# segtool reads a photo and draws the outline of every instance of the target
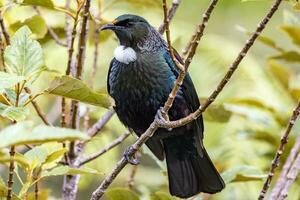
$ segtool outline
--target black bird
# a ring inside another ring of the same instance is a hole
[[[118,17],[110,24],[103,26],[101,30],[111,29],[115,33],[121,45],[114,50],[114,58],[111,62],[109,69],[107,81],[107,88],[109,93],[115,101],[115,110],[121,122],[126,126],[132,129],[139,136],[147,129],[156,116],[157,110],[164,105],[179,73],[174,64],[167,49],[166,43],[161,36],[144,18],[134,15],[126,14]],[[203,120],[201,116],[198,119],[188,125],[170,130],[164,129],[160,129],[145,143],[158,159],[162,160],[166,157],[168,173],[170,194],[183,198],[191,197],[201,192],[210,193],[215,193],[221,191],[225,186],[224,182],[210,159],[202,143],[203,137]],[[183,117],[196,110],[200,105],[199,99],[190,76],[187,74],[179,91],[175,99],[173,107],[169,111],[170,120],[176,120]]]

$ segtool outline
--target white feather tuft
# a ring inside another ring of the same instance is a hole
[[[114,57],[120,62],[126,64],[130,64],[128,63],[133,62],[137,59],[136,52],[130,47],[126,47],[122,45],[121,45],[117,47],[114,52]]]

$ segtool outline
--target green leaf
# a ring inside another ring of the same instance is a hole
[[[11,74],[10,74],[3,72],[0,71],[0,92],[4,90],[2,89],[9,88],[10,88],[14,86],[18,83],[20,83],[20,82],[25,80],[25,77],[23,76],[19,76]]]
[[[37,15],[35,15],[23,21],[18,21],[14,23],[9,26],[10,31],[15,32],[20,28],[25,25],[29,27],[32,32],[33,36],[38,39],[43,38],[47,33],[47,28],[46,24],[44,20],[41,16]]]
[[[31,33],[30,29],[26,26],[24,26],[18,30],[12,38],[11,43],[5,50],[4,55],[5,62],[7,66],[8,71],[19,76],[24,76],[29,82],[29,79],[33,79],[37,78],[40,73],[45,69],[43,62],[42,48],[38,42],[30,39]]]
[[[3,117],[7,118],[11,120],[22,121],[25,119],[28,114],[28,110],[26,108],[22,107],[18,107],[3,105],[5,104],[0,103],[0,115]]]
[[[165,192],[159,191],[157,192],[156,192],[153,194],[151,194],[150,199],[151,200],[175,200],[176,198],[171,196],[171,195]]]
[[[260,35],[258,38],[259,41],[267,46],[268,46],[278,51],[285,51],[280,47],[279,47],[275,41],[271,38],[263,35]]]
[[[114,188],[107,190],[105,193],[105,197],[109,200],[125,200],[123,199],[130,200],[139,200],[139,199],[138,195],[134,192],[126,188]]]
[[[300,26],[288,25],[283,25],[279,27],[281,28],[280,29],[286,33],[287,33],[290,38],[291,38],[293,43],[300,47]]]
[[[41,146],[36,146],[24,154],[25,157],[29,160],[30,164],[30,169],[32,170],[36,168],[36,167],[40,167],[46,160],[48,155],[47,149],[45,147]]]
[[[25,156],[21,154],[16,152],[15,156],[14,157],[14,161],[18,164],[25,170],[30,167],[30,162]],[[9,163],[10,161],[10,156],[8,152],[6,155],[4,155],[0,156],[0,163]]]
[[[38,199],[41,200],[47,200],[52,198],[49,198],[50,191],[48,190],[41,190],[43,191],[39,191],[39,195]],[[29,200],[36,200],[35,194],[34,192],[30,192],[29,194],[28,192],[26,199]]]
[[[112,99],[106,94],[97,93],[89,88],[87,85],[80,80],[73,78],[69,76],[63,76],[59,77],[56,77],[52,82],[49,88],[45,91],[51,94],[57,95],[69,98],[85,103],[93,105],[107,108],[111,106],[112,104]]]
[[[277,55],[270,57],[272,59],[282,60],[288,62],[292,62],[292,63],[296,62],[300,62],[300,56],[299,52],[295,51],[285,51],[287,52],[283,52]]]
[[[263,174],[261,171],[256,168],[252,166],[239,166],[228,170],[221,174],[226,184],[233,182],[241,182],[252,181],[256,181],[261,180],[267,177],[267,175]]]
[[[68,166],[60,166],[51,170],[42,172],[41,178],[43,178],[53,176],[71,175],[81,174],[82,175],[88,175],[93,174],[97,175],[101,174],[96,170],[89,168],[83,167],[85,168],[72,168]]]
[[[228,122],[232,114],[232,113],[225,108],[224,105],[219,105],[213,104],[207,109],[204,115],[205,119],[211,121],[219,122],[223,123]]]
[[[63,149],[60,149],[51,153],[52,154],[48,155],[45,161],[44,163],[43,161],[43,168],[47,168],[47,167],[52,165],[61,160],[61,159],[66,152],[68,150],[65,148],[61,148]]]
[[[285,87],[286,88],[288,88],[289,80],[290,76],[291,78],[292,73],[289,69],[288,67],[278,63],[273,60],[269,60],[268,63],[268,67],[273,74]]]
[[[63,128],[53,127],[42,125],[34,127],[32,122],[27,121],[25,122],[20,122],[16,124],[10,126],[4,129],[0,133],[0,148],[1,148],[13,145],[34,144],[44,143],[53,141],[62,142],[68,140],[72,141],[75,140],[86,140],[90,138],[79,131],[70,129]]]
[[[49,8],[54,8],[54,4],[53,4],[52,0],[25,0],[21,3],[25,5],[39,6]]]

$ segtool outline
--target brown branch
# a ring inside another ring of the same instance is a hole
[[[85,0],[87,1],[82,1],[84,4],[82,21],[80,30],[78,46],[78,51],[77,60],[74,66],[75,78],[80,79],[82,78],[82,75],[85,57],[86,46],[88,27],[89,12],[91,0]],[[72,200],[76,199],[76,195],[78,190],[78,183],[81,175],[68,175],[70,176],[65,176],[63,188],[63,198]],[[79,122],[78,109],[79,104],[78,101],[71,101],[70,123],[70,127],[74,129],[78,129]],[[74,141],[70,143],[70,149],[68,153],[69,157],[70,164],[77,168],[79,160],[78,154],[76,144]],[[81,6],[77,11],[81,10]]]
[[[6,45],[10,45],[10,37],[5,26],[2,15],[2,10],[0,10],[0,24],[2,31],[3,34],[6,42]]]
[[[46,24],[46,26],[50,35],[55,42],[59,45],[64,46],[62,47],[67,47],[68,45],[66,41],[62,41],[55,32],[50,26]],[[38,6],[35,6],[33,7],[35,11],[36,11],[39,16],[43,16],[42,15],[40,11],[37,7]]]
[[[1,61],[2,69],[1,70],[5,72],[6,72],[6,70],[4,58],[4,42],[2,38],[2,36],[0,33],[0,49]]]
[[[295,143],[292,149],[291,150],[289,155],[286,161],[280,174],[280,176],[276,182],[276,184],[273,189],[271,193],[270,199],[277,199],[282,189],[283,188],[286,181],[288,172],[290,169],[296,157],[298,152],[299,152],[300,146],[300,134],[297,138]]]
[[[127,131],[121,135],[113,141],[108,145],[99,151],[95,153],[94,153],[91,155],[82,160],[81,161],[79,165],[80,166],[81,166],[96,159],[104,154],[118,145],[124,141],[130,134],[130,133],[131,132]]]
[[[281,139],[280,144],[278,148],[274,158],[271,164],[271,167],[269,171],[268,176],[265,182],[258,198],[259,200],[263,200],[269,188],[276,169],[277,168],[279,164],[280,158],[284,150],[286,143],[287,145],[289,135],[294,125],[296,120],[298,117],[300,113],[300,101],[299,101],[296,106],[290,119],[286,129]]]
[[[181,2],[181,0],[173,0],[172,3],[172,4],[169,10],[167,16],[168,16],[167,20],[169,24],[170,23],[175,15],[176,12]],[[166,28],[166,23],[162,23],[158,29],[158,31],[161,35],[162,34],[165,32]]]
[[[10,158],[9,173],[7,188],[7,200],[11,200],[12,198],[13,192],[12,192],[14,180],[13,182],[13,179],[15,166],[14,165],[15,148],[15,147],[16,146],[11,146],[10,150],[9,154],[10,152]]]
[[[300,171],[300,154],[299,152],[292,166],[287,175],[287,179],[282,190],[278,199],[279,200],[284,200],[288,195],[288,191],[290,187],[295,181]]]
[[[88,136],[93,137],[99,132],[102,130],[102,129],[112,117],[114,115],[115,111],[112,109],[110,110],[109,110],[93,125],[89,130],[88,128],[87,134]]]
[[[267,14],[260,23],[254,34],[252,34],[250,38],[246,43],[242,50],[232,64],[225,76],[220,83],[217,88],[210,96],[207,102],[197,110],[197,112],[190,115],[182,120],[177,120],[174,125],[178,126],[182,126],[196,119],[200,116],[203,111],[212,103],[228,82],[234,72],[258,36],[264,28],[278,8],[282,0],[276,0],[275,2]],[[103,195],[105,191],[110,185],[116,177],[128,163],[128,162],[123,156],[120,161],[116,165],[112,171],[102,182],[98,188],[94,191],[92,195],[91,200],[96,200],[100,199]],[[149,128],[139,137],[134,144],[130,146],[129,151],[129,155],[133,155],[154,133],[159,127],[171,128],[176,126],[171,126],[173,122],[165,122],[166,126],[162,124],[156,119],[151,124]],[[196,48],[200,38],[201,38],[201,27],[205,28],[209,15],[206,14],[214,9],[213,0],[207,11],[203,16],[203,20],[204,24],[199,26],[196,36],[194,40],[190,51],[185,63],[186,69],[190,63],[195,53]],[[176,83],[180,85],[180,81],[181,77],[178,77]]]
[[[131,173],[130,174],[127,184],[129,188],[129,189],[133,189],[135,182],[134,180],[138,169],[138,165],[132,165]],[[139,152],[135,154],[137,160],[138,159],[141,157],[141,153]]]
[[[41,119],[44,123],[45,124],[51,126],[52,126],[51,124],[41,110],[39,106],[36,102],[37,101],[32,100],[31,102],[36,112]],[[25,92],[29,94],[29,98],[32,98],[31,91],[28,87],[25,87],[24,90],[27,91]]]

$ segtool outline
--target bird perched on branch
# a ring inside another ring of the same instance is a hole
[[[118,17],[110,24],[104,25],[100,30],[105,30],[109,29],[115,32],[120,44],[114,51],[114,56],[109,68],[107,83],[107,88],[109,93],[115,101],[115,110],[121,122],[126,126],[132,129],[139,136],[145,132],[154,119],[158,110],[163,106],[169,95],[173,87],[179,73],[167,49],[166,43],[161,36],[144,18],[134,15],[125,14]],[[210,193],[215,193],[221,191],[225,186],[224,182],[210,159],[202,143],[203,137],[203,121],[202,116],[196,120],[182,127],[171,129],[158,129],[154,136],[145,143],[158,159],[162,160],[166,158],[168,173],[170,194],[183,198],[191,197],[201,192]],[[172,108],[168,112],[170,120],[176,120],[182,118],[195,111],[200,105],[198,97],[192,81],[188,73],[187,74],[180,89],[177,94]],[[125,151],[125,157],[131,164],[137,164],[128,156]],[[180,56],[177,54],[176,58],[180,60]]]

